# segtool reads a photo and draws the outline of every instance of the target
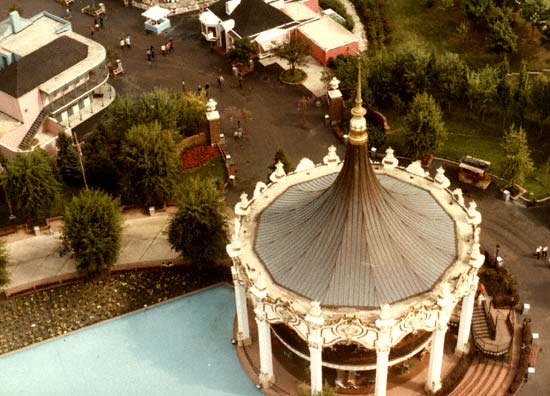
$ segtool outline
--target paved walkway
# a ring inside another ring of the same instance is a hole
[[[60,279],[76,272],[74,259],[70,257],[70,254],[60,255],[61,240],[59,231],[51,235],[45,235],[35,236],[27,234],[10,235],[7,239],[19,239],[7,243],[7,249],[11,259],[8,269],[12,278],[6,289],[8,294],[42,283],[51,283],[56,279]],[[151,216],[127,219],[124,223],[120,254],[116,266],[145,262],[165,261],[169,262],[177,259],[178,254],[172,250],[167,240],[166,230],[171,216],[167,212]]]

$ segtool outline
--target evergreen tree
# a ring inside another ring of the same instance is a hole
[[[116,262],[120,250],[122,231],[122,219],[118,200],[114,200],[106,193],[95,190],[86,190],[81,192],[79,196],[74,197],[66,209],[64,232],[71,248],[74,252],[77,270],[88,275],[98,274],[112,267]]]
[[[407,129],[405,135],[407,151],[409,156],[416,159],[432,154],[442,145],[446,138],[447,132],[442,117],[442,112],[433,97],[426,93],[423,93],[415,96],[406,117]]]
[[[545,5],[544,0],[524,0],[520,2],[520,14],[523,19],[527,22],[531,24],[531,30],[530,41],[532,41],[535,28],[539,22],[543,19],[546,9]]]
[[[10,259],[9,255],[7,251],[5,242],[0,240],[0,290],[9,283],[10,279],[7,269]]]
[[[26,221],[32,221],[43,219],[48,216],[58,200],[60,192],[60,183],[55,179],[54,168],[52,162],[46,153],[42,149],[37,149],[28,153],[23,153],[17,154],[13,160],[6,166],[6,170],[0,176],[4,185],[16,216],[20,219]]]
[[[76,149],[72,143],[72,139],[68,137],[65,133],[60,132],[56,143],[57,147],[57,168],[65,183],[72,186],[82,186],[82,176],[79,155]]]
[[[525,179],[534,169],[533,161],[530,156],[530,152],[525,132],[521,127],[517,129],[513,125],[505,134],[501,146],[503,150],[503,154],[502,177],[507,180],[512,184],[522,185],[524,183]]]
[[[206,180],[197,178],[189,178],[187,182],[178,192],[178,209],[170,223],[168,231],[168,238],[170,245],[184,257],[191,258],[193,265],[210,264],[212,259],[225,256],[225,247],[228,242],[226,231],[226,218],[224,214],[224,198],[222,192],[218,190],[212,180]]]
[[[539,133],[542,133],[544,124],[547,118],[550,117],[550,80],[548,77],[540,75],[535,79],[529,91],[529,101],[531,105],[532,113],[538,114],[539,122]]]
[[[283,164],[283,168],[286,173],[290,173],[293,169],[292,170],[292,165],[290,161],[287,157],[286,154],[282,148],[279,148],[276,152],[274,156],[273,164],[269,167],[270,173],[270,174],[275,171],[276,167],[276,165],[279,161]],[[269,176],[268,174],[268,178],[269,180]]]
[[[136,202],[146,206],[153,205],[157,206],[162,204],[172,197],[179,167],[177,149],[172,137],[174,133],[169,130],[162,129],[161,124],[156,121],[149,124],[134,125],[127,133],[122,143],[120,158],[121,175],[120,180],[120,189],[125,202]]]
[[[493,17],[488,20],[489,33],[487,37],[487,44],[489,51],[499,54],[508,54],[517,52],[517,36],[512,27],[513,18],[509,12],[505,9],[496,8]]]

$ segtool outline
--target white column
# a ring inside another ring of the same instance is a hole
[[[434,331],[432,338],[432,342],[428,372],[428,380],[426,385],[427,389],[435,393],[441,388],[441,369],[443,361],[444,345],[445,337],[447,329],[447,325],[446,324]]]
[[[309,346],[310,358],[310,372],[311,376],[310,380],[311,384],[311,395],[315,395],[322,391],[323,382],[322,373],[322,346],[320,345],[310,337],[308,342]]]
[[[268,323],[266,314],[259,305],[255,310],[256,316],[256,321],[258,329],[258,337],[260,361],[260,370],[259,379],[263,388],[269,388],[270,384],[274,381],[272,352],[271,341],[271,331],[269,321]]]
[[[437,303],[439,307],[439,316],[436,323],[436,328],[432,336],[432,341],[426,389],[434,393],[438,391],[441,387],[441,370],[443,362],[444,346],[446,332],[448,327],[448,323],[454,304],[454,298],[451,292],[449,283],[442,284],[442,289],[437,300]]]
[[[475,275],[469,293],[463,297],[459,327],[457,343],[455,351],[455,354],[460,356],[469,351],[469,338],[471,331],[471,325],[475,300],[475,296],[479,279],[477,275]]]
[[[387,344],[377,342],[376,349],[376,368],[375,391],[375,396],[386,396],[387,383],[388,367],[390,348]]]
[[[322,327],[324,323],[323,313],[319,301],[312,301],[310,309],[305,319],[308,324],[308,328],[309,334],[308,339],[308,343],[310,355],[310,387],[312,396],[322,393],[323,386],[322,365],[322,350],[324,342],[322,335]]]
[[[244,287],[238,276],[238,271],[234,265],[231,268],[233,279],[235,294],[236,307],[237,317],[237,324],[238,328],[237,335],[237,341],[239,345],[248,345],[251,343],[250,336],[248,314],[246,292]]]

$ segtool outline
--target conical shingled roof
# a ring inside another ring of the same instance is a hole
[[[377,175],[370,164],[366,139],[366,126],[359,120],[365,113],[359,110],[361,103],[359,97],[351,124],[352,128],[343,166],[338,174],[334,173],[291,186],[271,203],[259,216],[254,248],[269,272],[274,282],[307,298],[320,301],[324,306],[377,307],[384,303],[393,303],[430,290],[457,257],[455,222],[427,190],[385,174]]]

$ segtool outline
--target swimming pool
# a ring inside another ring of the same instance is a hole
[[[53,395],[98,396],[124,395],[168,396],[175,395],[198,396],[251,396],[262,395],[242,370],[231,342],[233,321],[235,313],[233,290],[227,286],[218,286],[110,321],[99,324],[8,355],[0,358],[0,395],[46,396]]]

